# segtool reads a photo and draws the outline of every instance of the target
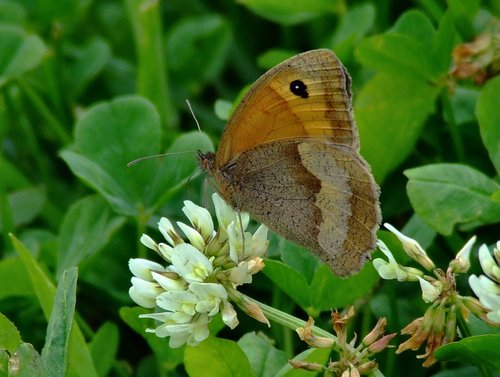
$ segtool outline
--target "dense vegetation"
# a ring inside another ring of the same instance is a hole
[[[185,199],[213,210],[205,178],[197,172],[196,150],[214,150],[228,115],[245,87],[270,67],[299,52],[324,47],[334,51],[352,75],[355,114],[361,141],[361,150],[381,188],[382,217],[406,235],[417,240],[437,266],[445,271],[463,245],[476,234],[470,269],[455,275],[459,294],[474,297],[467,277],[484,274],[477,257],[480,244],[492,248],[500,238],[500,76],[500,1],[491,0],[348,1],[206,0],[73,0],[59,1],[0,0],[0,363],[0,375],[35,376],[95,376],[309,376],[315,373],[291,368],[286,361],[297,357],[324,365],[339,358],[337,351],[309,348],[293,330],[273,321],[270,329],[236,308],[240,325],[230,331],[217,316],[210,326],[210,337],[199,345],[170,349],[167,341],[144,331],[155,324],[137,315],[152,311],[136,307],[129,296],[131,273],[127,265],[130,258],[160,259],[138,241],[144,232],[158,241],[161,237],[156,224],[161,216],[188,223],[181,210]],[[347,326],[348,340],[356,333],[360,341],[381,318],[387,318],[387,333],[399,333],[390,343],[397,346],[409,338],[400,331],[428,310],[418,283],[381,279],[370,262],[359,274],[345,280],[334,277],[328,268],[308,252],[272,234],[264,270],[242,289],[246,295],[304,321],[313,316],[318,327],[331,332],[331,309],[345,310],[354,305],[356,313]],[[500,338],[498,328],[461,309],[451,326],[460,328],[454,343],[440,347],[426,367],[414,356],[425,353],[408,350],[398,355],[390,347],[371,358],[379,364],[371,375],[400,376],[493,376],[500,368]],[[396,236],[382,228],[378,234],[401,264],[422,268],[405,254]],[[127,163],[137,158],[165,152],[182,153],[145,161],[128,168]],[[204,133],[199,133],[184,100],[189,99]],[[378,250],[373,257],[384,258]],[[497,283],[497,310],[500,289]]]

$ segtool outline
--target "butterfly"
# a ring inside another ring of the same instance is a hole
[[[199,164],[214,180],[222,197],[235,209],[248,212],[256,219],[289,240],[314,252],[339,276],[347,276],[360,269],[376,245],[376,235],[381,219],[379,203],[379,189],[372,175],[368,164],[359,153],[359,137],[352,110],[351,78],[332,50],[318,49],[299,54],[274,67],[258,79],[245,95],[229,120],[221,138],[217,152],[198,153]]]

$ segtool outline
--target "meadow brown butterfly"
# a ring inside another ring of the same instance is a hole
[[[360,269],[376,245],[376,234],[381,218],[378,198],[379,190],[370,172],[369,164],[359,155],[359,137],[352,110],[351,79],[345,68],[332,51],[323,48],[299,54],[274,67],[256,81],[233,113],[223,134],[217,152],[199,153],[198,158],[201,166],[215,181],[223,198],[236,209],[248,212],[255,218],[286,238],[315,252],[337,275],[346,276]]]

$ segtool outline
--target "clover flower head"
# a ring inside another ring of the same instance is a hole
[[[317,335],[314,326],[314,320],[310,316],[305,326],[295,329],[302,341],[306,342],[309,346],[317,348],[336,349],[340,356],[339,360],[333,361],[329,361],[327,365],[323,365],[296,360],[288,360],[292,367],[313,371],[322,371],[324,376],[358,376],[367,374],[377,368],[377,363],[370,358],[388,347],[390,342],[396,335],[395,333],[384,335],[387,323],[386,318],[381,318],[370,332],[363,339],[358,346],[355,346],[357,339],[356,334],[351,341],[347,341],[347,329],[348,323],[355,315],[354,307],[351,307],[342,314],[335,310],[331,314],[333,331],[336,333],[337,339],[332,336],[328,337]]]
[[[213,220],[208,210],[185,200],[183,211],[189,221],[190,225],[180,222],[176,223],[182,234],[178,233],[171,221],[162,217],[157,225],[166,242],[157,242],[147,235],[141,235],[141,243],[158,254],[165,261],[164,265],[144,259],[130,259],[129,268],[133,275],[129,295],[135,303],[146,308],[155,309],[154,313],[144,314],[139,317],[156,320],[157,326],[146,331],[154,333],[159,337],[169,337],[169,345],[173,348],[186,344],[195,346],[209,336],[208,325],[215,315],[221,312],[223,322],[232,329],[238,325],[237,313],[230,301],[235,303],[256,319],[268,323],[263,313],[248,302],[243,295],[236,291],[237,286],[252,282],[252,275],[258,272],[264,267],[262,258],[268,250],[267,229],[262,224],[253,235],[244,231],[248,227],[249,217],[247,213],[238,213],[228,206],[218,194],[214,194],[213,198],[219,229],[215,232]]]
[[[379,240],[378,245],[383,254],[387,257],[387,261],[380,258],[374,259],[373,264],[379,275],[385,279],[396,279],[400,281],[418,281],[422,292],[422,298],[424,302],[430,304],[423,317],[417,318],[402,330],[402,334],[407,334],[411,337],[401,344],[396,353],[400,353],[406,350],[417,350],[425,343],[425,353],[416,357],[424,359],[423,366],[428,367],[435,363],[434,351],[441,345],[454,341],[457,333],[457,316],[462,315],[466,317],[468,313],[472,313],[490,324],[500,324],[500,241],[493,252],[493,256],[485,245],[481,246],[479,250],[479,258],[481,266],[485,274],[478,277],[474,275],[469,277],[469,284],[479,299],[458,294],[455,278],[456,274],[467,272],[470,267],[469,257],[476,237],[470,239],[450,262],[446,271],[437,268],[432,260],[418,242],[403,234],[388,223],[384,226],[398,237],[408,255],[426,270],[432,272],[432,276],[423,271],[399,264],[391,252],[383,242]]]

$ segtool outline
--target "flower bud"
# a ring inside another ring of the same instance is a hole
[[[388,334],[379,339],[373,343],[369,345],[368,349],[372,354],[381,352],[383,350],[389,346],[389,342],[398,334],[396,333],[391,333],[393,334]]]
[[[330,338],[315,336],[312,332],[312,328],[314,325],[314,321],[312,317],[309,317],[308,321],[304,327],[297,328],[296,331],[302,341],[304,341],[309,345],[316,348],[331,348],[334,343],[334,339]]]
[[[470,262],[469,260],[472,247],[476,240],[476,236],[473,236],[462,248],[457,254],[457,256],[451,261],[449,265],[453,273],[464,273],[468,271],[470,267]]]
[[[303,369],[309,371],[314,371],[319,372],[317,371],[322,371],[326,368],[322,365],[317,363],[311,363],[299,360],[288,360],[289,364],[294,368],[299,369]]]
[[[446,324],[443,344],[445,344],[450,343],[454,341],[456,335],[457,321],[457,309],[455,305],[452,305],[449,310],[446,321]]]
[[[387,324],[387,321],[385,317],[381,318],[380,318],[374,328],[363,338],[362,343],[363,345],[368,346],[375,342],[384,332]]]
[[[434,262],[430,259],[426,253],[417,241],[411,238],[404,235],[391,225],[385,222],[384,226],[395,235],[399,239],[402,244],[403,248],[408,255],[418,263],[423,266],[426,270],[431,271],[436,268]]]
[[[361,375],[366,375],[371,371],[377,368],[378,366],[378,364],[374,361],[370,360],[366,362],[357,367],[358,370]]]

